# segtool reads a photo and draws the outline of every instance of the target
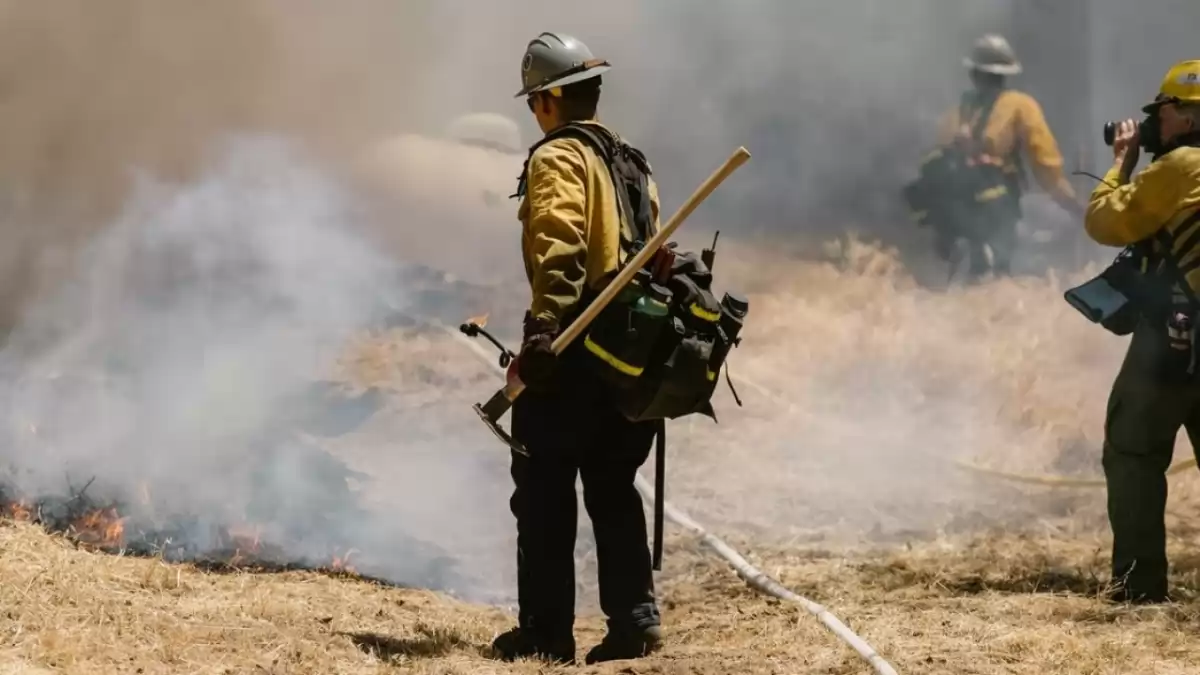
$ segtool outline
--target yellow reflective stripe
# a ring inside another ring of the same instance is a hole
[[[708,381],[714,381],[716,378],[716,373],[710,370],[706,370],[707,377]]]
[[[644,369],[624,362],[613,355],[594,342],[589,335],[585,339],[584,343],[586,348],[592,353],[610,366],[622,373],[633,377],[637,377],[641,375]]]
[[[976,201],[982,202],[994,200],[1008,193],[1008,187],[1001,185],[983,191],[975,195]]]
[[[700,318],[711,322],[715,322],[719,320],[720,314],[716,312],[711,312],[703,308],[696,304],[692,304],[690,307],[690,311],[696,316]]]

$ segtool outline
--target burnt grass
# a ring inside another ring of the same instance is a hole
[[[219,574],[234,573],[270,574],[299,571],[313,572],[337,578],[348,578],[393,588],[421,588],[440,591],[454,598],[469,595],[469,582],[453,573],[454,560],[439,555],[421,542],[399,542],[395,554],[413,558],[416,549],[423,549],[417,557],[424,558],[427,569],[410,581],[392,578],[381,570],[386,566],[378,554],[363,553],[348,544],[339,546],[326,544],[327,556],[297,555],[286,547],[262,540],[252,547],[241,547],[227,529],[210,525],[219,544],[206,547],[196,543],[194,534],[200,525],[198,518],[176,518],[173,523],[161,527],[140,521],[134,516],[125,516],[122,503],[94,501],[82,495],[67,497],[46,497],[30,502],[8,498],[11,493],[0,488],[0,499],[6,504],[23,503],[29,510],[28,520],[53,534],[61,535],[78,547],[107,554],[140,558],[156,558],[171,563],[186,563],[200,570]],[[96,513],[115,513],[117,518],[123,519],[123,533],[120,544],[108,544],[91,528],[80,529],[79,522]],[[303,548],[315,548],[310,541]]]
[[[245,505],[250,527],[219,522],[202,514],[177,513],[166,517],[150,517],[144,504],[101,496],[111,490],[94,489],[95,477],[77,487],[68,479],[61,495],[30,496],[13,487],[14,480],[0,480],[0,506],[8,515],[28,520],[84,549],[117,555],[160,559],[172,563],[186,563],[213,573],[271,573],[305,571],[366,581],[389,587],[431,589],[461,598],[471,595],[474,582],[455,571],[455,561],[437,547],[401,533],[384,516],[361,509],[349,481],[362,476],[317,447],[302,443],[279,446],[260,456],[266,467],[273,453],[288,452],[303,457],[317,489],[309,491],[305,501],[288,500],[273,494],[266,476],[259,484],[265,488],[254,492]],[[107,536],[106,527],[120,526],[120,536]]]

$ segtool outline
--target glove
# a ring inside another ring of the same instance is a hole
[[[521,349],[516,360],[516,372],[521,381],[531,389],[547,389],[552,385],[556,368],[556,357],[552,350],[553,339],[558,333],[558,322],[534,318],[527,312],[524,323],[524,337]]]

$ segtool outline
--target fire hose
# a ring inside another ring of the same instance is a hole
[[[1010,482],[1059,488],[1105,488],[1107,484],[1103,478],[1077,478],[1061,476],[1017,473],[986,467],[962,460],[943,457],[926,452],[922,452],[926,457],[942,463],[946,463],[962,471]],[[734,380],[741,386],[755,390],[761,395],[789,412],[795,412],[795,406],[779,394],[764,386],[742,376],[733,376]],[[1165,473],[1168,477],[1180,474],[1197,466],[1197,459],[1189,458],[1170,467]]]
[[[1073,478],[1069,477],[1048,475],[1022,474],[994,469],[959,460],[948,460],[944,458],[937,458],[943,461],[947,461],[955,467],[968,472],[1012,482],[1054,487],[1075,488],[1105,488],[1107,484],[1104,479]],[[1180,462],[1169,468],[1166,472],[1167,476],[1177,475],[1187,470],[1197,467],[1197,461],[1193,458]]]
[[[753,565],[724,541],[707,531],[694,520],[669,502],[664,501],[663,506],[666,518],[695,535],[718,556],[726,561],[743,581],[752,588],[766,595],[799,605],[813,616],[871,665],[877,675],[897,675],[897,671],[868,643],[852,631],[825,607],[788,589]],[[437,326],[467,347],[484,362],[504,377],[506,371],[481,347],[458,331],[438,322]],[[655,490],[640,473],[635,476],[635,486],[649,504],[655,502]],[[757,385],[747,382],[753,388],[762,390]]]

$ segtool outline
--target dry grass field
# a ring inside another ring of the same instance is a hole
[[[828,607],[903,673],[955,674],[1188,673],[1200,671],[1200,557],[1195,549],[1200,489],[1193,471],[1174,477],[1168,511],[1176,605],[1132,609],[1104,603],[1108,556],[1103,490],[1050,488],[1013,484],[954,467],[950,459],[1013,472],[1096,478],[1105,398],[1124,344],[1078,317],[1060,298],[1065,280],[1022,279],[937,291],[920,288],[887,252],[845,241],[822,262],[729,247],[720,262],[726,282],[744,288],[753,303],[744,347],[733,356],[732,372],[745,406],[738,408],[727,391],[719,395],[720,424],[696,420],[671,426],[668,497],[788,587]],[[489,658],[487,644],[513,621],[508,603],[467,602],[434,592],[381,586],[350,576],[300,572],[270,574],[170,564],[161,560],[89,552],[27,523],[4,522],[0,529],[0,673],[536,673],[869,673],[869,667],[800,608],[757,595],[687,535],[672,533],[659,582],[669,645],[652,659],[599,666],[551,669],[533,662],[504,665]],[[456,552],[502,594],[511,592],[512,524],[504,510],[508,487],[503,457],[468,409],[497,385],[496,375],[443,332],[398,328],[363,337],[342,360],[344,378],[385,389],[389,403],[362,430],[323,443],[328,451],[379,480],[361,492],[364,505],[413,521],[413,533]],[[580,545],[581,598],[577,636],[581,653],[601,637],[603,623],[594,604],[594,554],[584,525]],[[459,506],[452,519],[425,519],[403,496],[425,489],[432,509]],[[464,492],[464,468],[480,479]]]

